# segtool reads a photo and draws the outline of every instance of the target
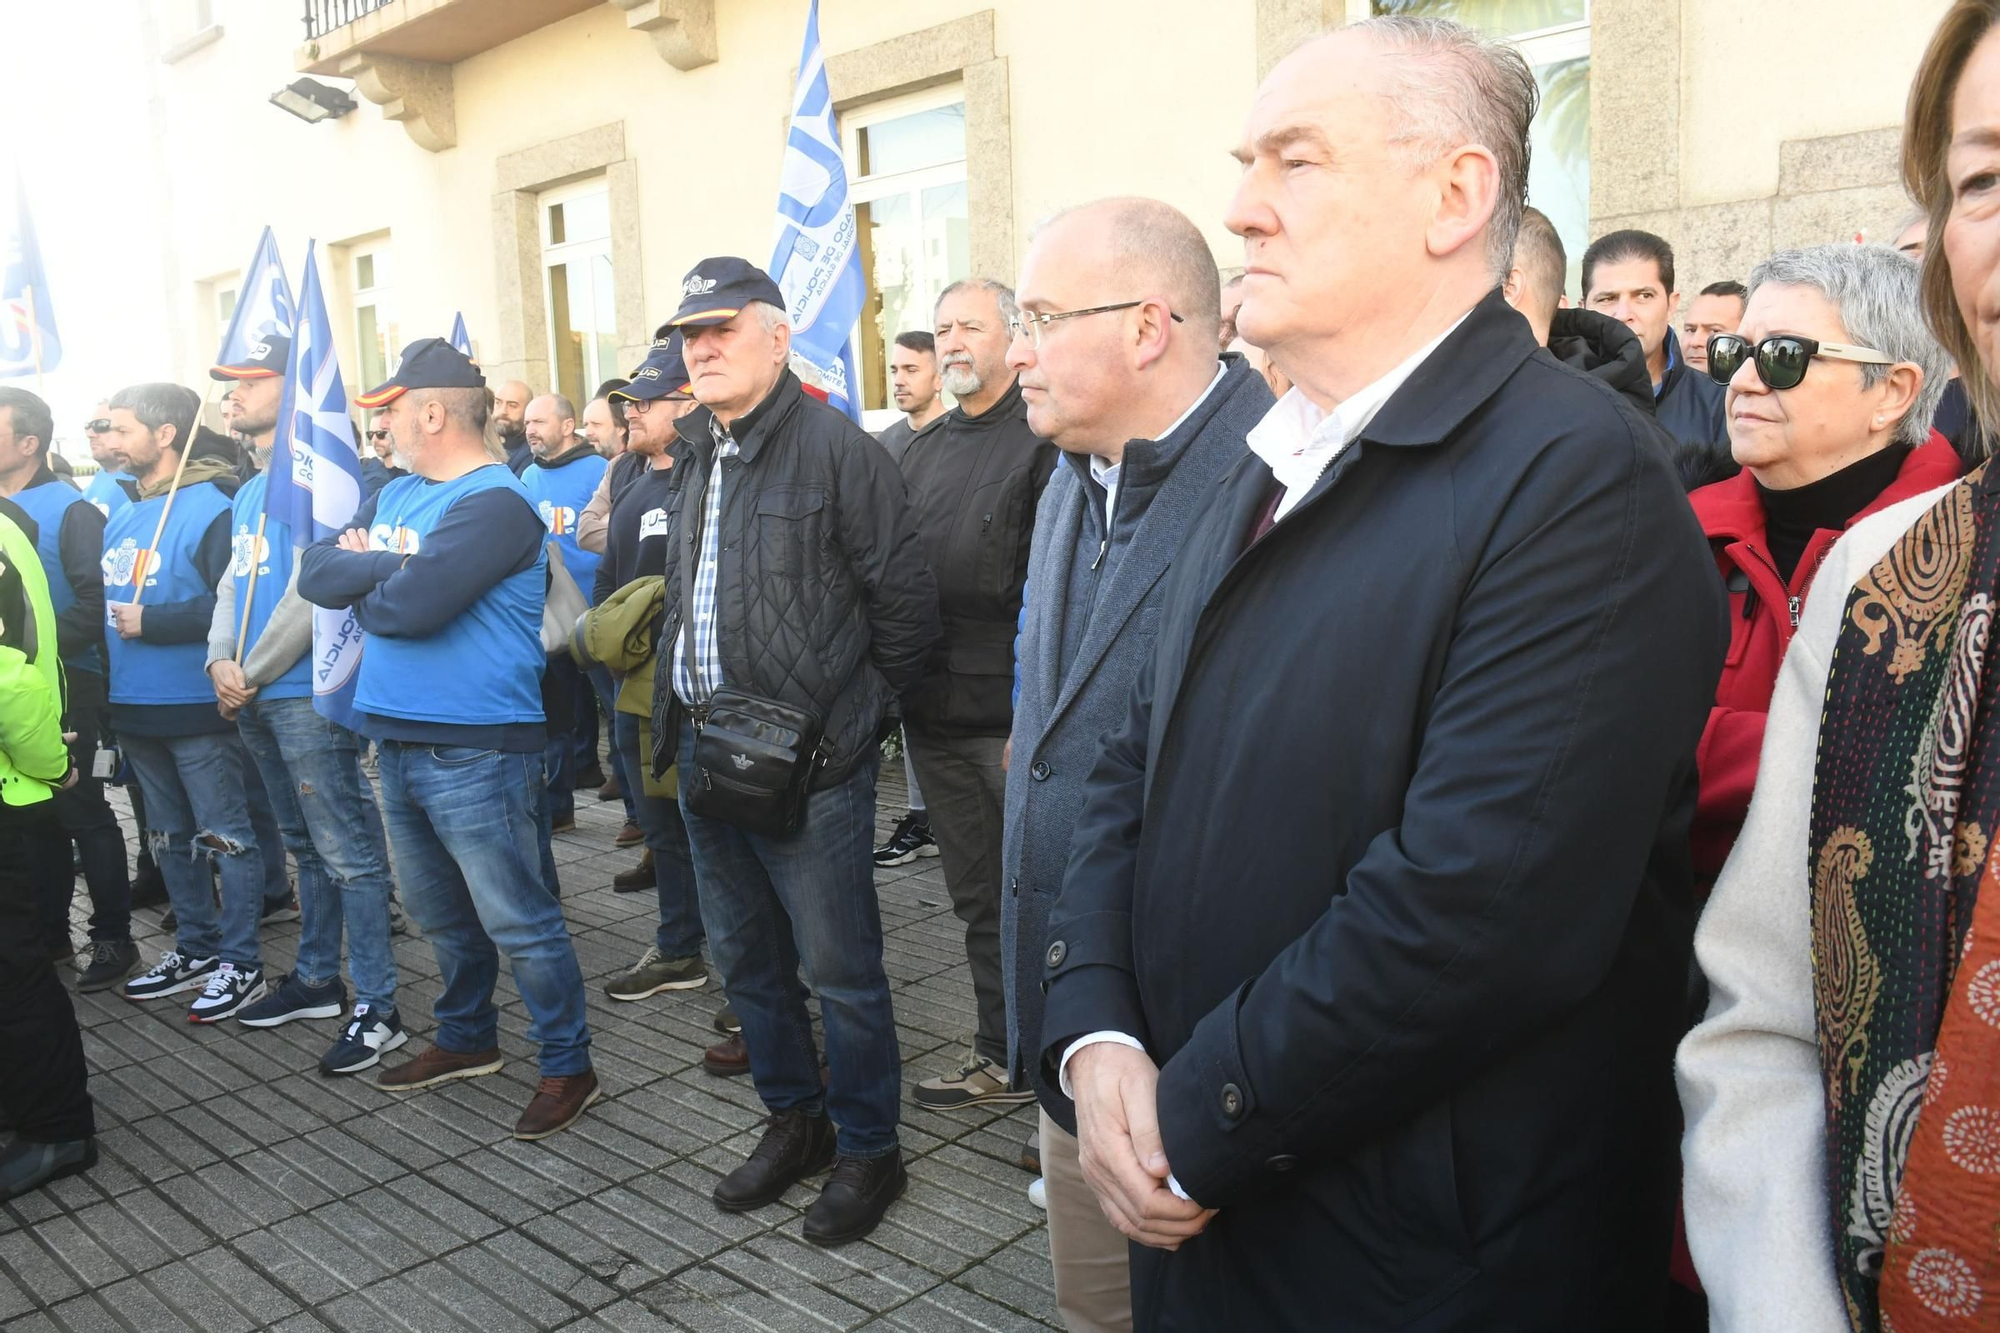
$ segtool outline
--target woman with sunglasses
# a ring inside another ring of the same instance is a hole
[[[1697,893],[1705,895],[1728,856],[1751,798],[1774,680],[1823,557],[1851,524],[1894,503],[1957,479],[1963,466],[1953,448],[1928,427],[1950,363],[1924,324],[1918,305],[1918,266],[1890,248],[1846,244],[1780,252],[1754,268],[1740,331],[1710,338],[1708,375],[1723,386],[1731,454],[1743,471],[1689,495],[1732,600],[1731,645],[1699,754],[1701,793],[1693,834]]]
[[[1771,695],[1756,796],[1697,930],[1696,957],[1712,991],[1708,1014],[1680,1049],[1687,1234],[1716,1328],[1918,1332],[2000,1327],[2000,866],[2000,683],[1992,621],[2000,600],[2000,476],[1989,461],[1964,480],[1905,500],[1855,524],[1826,556]],[[1919,308],[1958,367],[1982,421],[2000,421],[1995,376],[2000,324],[2000,0],[1957,0],[1933,38],[1913,85],[1904,135],[1903,180],[1929,217]],[[1755,295],[1744,332],[1753,345],[1783,331],[1821,340],[1815,356],[1780,347],[1736,370],[1730,402],[1745,412],[1739,454],[1773,438],[1777,416],[1744,381],[1761,367],[1778,381],[1860,371],[1914,355],[1868,325],[1798,329],[1758,315]],[[1769,391],[1793,417],[1802,411],[1796,389]]]

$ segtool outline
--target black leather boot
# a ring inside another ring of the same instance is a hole
[[[57,1143],[28,1142],[17,1140],[0,1153],[0,1200],[8,1200],[42,1187],[55,1180],[87,1171],[97,1164],[98,1154],[94,1138]]]
[[[775,1112],[763,1137],[746,1162],[717,1183],[712,1196],[717,1206],[727,1212],[749,1211],[778,1200],[793,1183],[825,1170],[834,1158],[835,1130],[825,1115],[812,1116],[802,1111]]]
[[[878,1225],[890,1204],[904,1191],[908,1181],[899,1147],[882,1156],[870,1158],[837,1157],[831,1176],[819,1198],[806,1213],[802,1230],[806,1241],[824,1247],[838,1246],[866,1236]]]

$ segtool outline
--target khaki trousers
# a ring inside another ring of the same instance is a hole
[[[1104,1216],[1080,1169],[1078,1140],[1054,1123],[1045,1110],[1040,1112],[1040,1151],[1046,1195],[1049,1237],[1058,1312],[1069,1333],[1128,1333],[1133,1327],[1128,1242]]]

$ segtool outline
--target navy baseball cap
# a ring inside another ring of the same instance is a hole
[[[684,363],[680,334],[674,332],[653,342],[646,358],[639,367],[631,372],[630,381],[625,387],[612,391],[607,397],[636,401],[650,401],[675,394],[687,395],[691,388],[691,380]]]
[[[281,334],[268,334],[253,344],[245,356],[233,364],[217,364],[210,369],[211,378],[218,381],[229,381],[282,376],[286,373],[289,359],[290,338]]]
[[[397,372],[385,383],[355,398],[355,405],[371,409],[381,407],[412,388],[484,388],[487,381],[474,363],[444,338],[430,337],[409,344],[403,351]]]
[[[673,326],[710,326],[724,323],[752,302],[763,302],[784,309],[786,304],[778,285],[762,270],[739,257],[718,257],[701,260],[684,278],[682,304],[667,323]]]

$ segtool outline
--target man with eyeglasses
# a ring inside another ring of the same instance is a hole
[[[918,1082],[911,1095],[931,1110],[1026,1104],[1035,1094],[1008,1079],[1006,1011],[1000,949],[1001,831],[1007,737],[1012,724],[1013,653],[1037,504],[1054,468],[1058,450],[1035,436],[1007,353],[1017,309],[1013,290],[992,279],[970,279],[947,286],[935,306],[935,346],[944,386],[958,401],[938,424],[912,442],[901,463],[924,552],[936,578],[944,634],[904,704],[905,734],[956,914],[963,924],[978,1018],[972,1047],[954,1071]]]
[[[1131,1327],[1126,1241],[1105,1219],[1080,1170],[1074,1106],[1041,1071],[1042,974],[1049,911],[1059,891],[1085,783],[1103,736],[1123,715],[1135,679],[1153,648],[1164,571],[1222,475],[1245,454],[1244,438],[1275,402],[1262,376],[1238,353],[1217,358],[1215,331],[1227,306],[1208,244],[1194,223],[1166,203],[1116,197],[1062,212],[1036,229],[1021,269],[1019,330],[1009,347],[1033,429],[1063,452],[1038,513],[1028,580],[1033,588],[1021,632],[1012,760],[1007,778],[1002,924],[1008,1003],[1010,1084],[1034,1090],[1041,1104],[1040,1154],[1058,1313],[1071,1330]]]

